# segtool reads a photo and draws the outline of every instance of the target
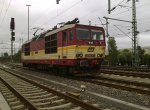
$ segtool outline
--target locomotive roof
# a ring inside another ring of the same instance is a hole
[[[76,25],[89,26],[89,25],[75,24],[67,24],[62,27],[58,28],[54,30],[49,31],[51,30],[47,31],[47,34],[45,31],[45,36],[42,37],[44,37],[57,33],[57,32],[65,30],[71,28],[75,27]],[[29,43],[33,41],[33,38],[29,40],[24,43],[24,44]],[[40,37],[35,37],[35,39],[38,38]],[[97,27],[99,26],[95,26],[93,27]]]
[[[69,24],[65,25],[62,27],[51,31],[46,34],[45,37],[56,33],[60,31],[74,27],[76,24]]]

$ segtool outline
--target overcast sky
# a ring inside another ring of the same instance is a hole
[[[30,37],[31,39],[35,30],[32,28],[39,27],[44,28],[44,30],[50,29],[58,23],[63,22],[67,22],[68,20],[72,20],[77,17],[80,21],[80,24],[86,24],[88,25],[90,20],[92,25],[102,26],[102,23],[105,24],[105,19],[102,18],[105,16],[120,19],[131,21],[132,21],[132,0],[128,2],[127,1],[129,0],[111,0],[111,6],[112,8],[116,6],[115,10],[112,11],[109,15],[107,11],[108,9],[108,5],[107,0],[60,0],[59,6],[57,3],[56,5],[56,0],[0,0],[0,50],[2,52],[9,52],[10,54],[10,45],[9,47],[10,41],[10,23],[11,17],[15,18],[15,25],[16,23],[15,31],[16,35],[15,36],[16,40],[15,41],[15,47],[19,49],[20,43],[20,39],[24,39],[22,40],[25,41],[28,39],[27,33],[28,13],[28,7],[25,5],[27,4],[31,5],[29,9],[30,9]],[[138,30],[140,33],[138,36],[138,41],[140,46],[144,47],[146,46],[150,46],[150,11],[150,0],[137,0],[140,2],[136,2],[137,10],[137,22]],[[123,48],[130,48],[132,47],[131,42],[131,29],[132,25],[129,23],[122,22],[109,20],[109,35],[113,37],[115,37],[117,44],[118,49]],[[113,25],[115,25],[120,29],[118,29]],[[4,44],[2,45],[1,43],[7,43],[9,44]],[[100,17],[101,21],[97,18]],[[123,32],[127,34],[127,35],[123,34]]]

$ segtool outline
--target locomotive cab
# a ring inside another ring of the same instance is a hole
[[[100,68],[100,66],[103,60],[105,51],[105,37],[103,28],[92,26],[77,25],[75,29],[76,46],[76,57],[78,66],[84,70],[88,70],[88,72],[90,68],[92,70],[90,71],[99,70]]]

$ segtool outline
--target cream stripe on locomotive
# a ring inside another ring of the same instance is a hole
[[[79,45],[81,46],[72,45],[74,46],[70,46],[60,47],[57,49],[57,53],[49,54],[45,54],[45,50],[32,51],[30,52],[30,56],[24,56],[24,53],[22,53],[22,59],[58,59],[58,58],[62,59],[66,58],[64,59],[76,59],[79,56],[77,55],[78,53],[80,58],[87,58],[89,57],[94,58],[103,57],[105,52],[105,46],[87,46],[83,45],[85,46]],[[100,56],[97,55],[99,54]],[[82,53],[82,57],[81,56]]]

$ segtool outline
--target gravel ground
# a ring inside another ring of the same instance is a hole
[[[83,93],[82,91],[80,98],[84,100],[90,100],[90,103],[97,104],[101,107],[108,108],[112,110],[140,110],[142,109],[137,109],[140,107],[135,108],[130,106],[127,106],[123,104],[115,102],[111,100],[109,100],[105,98],[100,97],[90,94],[91,92],[99,94],[113,98],[128,102],[138,105],[146,107],[150,109],[150,96],[126,91],[116,89],[102,86],[93,84],[80,81],[72,80],[67,78],[63,78],[58,76],[54,76],[49,74],[42,73],[32,71],[32,75],[39,76],[48,80],[51,81],[56,81],[56,83],[54,82],[52,86],[60,90],[65,92],[66,91],[81,91],[80,85],[86,85],[87,88],[86,89]],[[28,70],[22,70],[21,68],[21,72],[28,73]],[[56,84],[58,82],[62,84],[67,84],[62,86],[63,85]],[[74,89],[72,88],[69,87],[74,87]],[[30,73],[31,75],[31,70]],[[19,68],[18,70],[20,70]]]

